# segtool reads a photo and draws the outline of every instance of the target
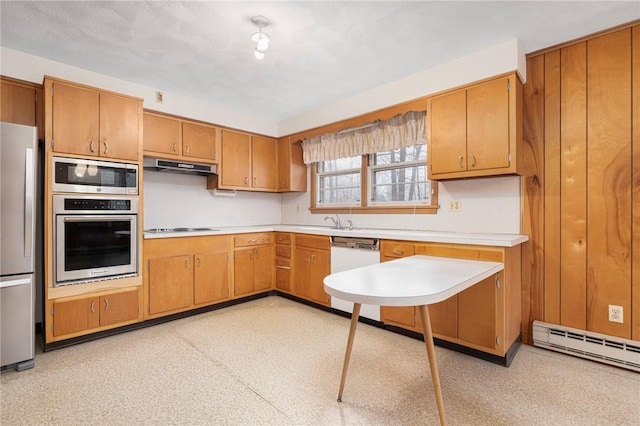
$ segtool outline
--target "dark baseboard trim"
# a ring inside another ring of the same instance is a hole
[[[228,307],[269,296],[276,293],[272,291],[268,292],[252,295],[194,309],[136,323],[124,326],[89,334],[43,345],[43,352],[62,348],[126,332],[144,328],[200,314]]]
[[[144,328],[212,311],[271,296],[279,296],[318,309],[351,319],[351,313],[346,312],[317,303],[277,290],[271,290],[266,292],[231,300],[186,311],[107,330],[43,345],[43,352],[71,346],[82,343],[130,331]],[[502,366],[509,367],[521,344],[521,335],[516,340],[511,346],[504,357],[491,354],[434,337],[435,345],[476,357]],[[360,317],[358,321],[375,327],[401,334],[424,342],[423,334],[419,333],[371,319]]]

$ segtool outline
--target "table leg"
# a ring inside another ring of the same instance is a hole
[[[361,304],[359,303],[354,303],[353,311],[351,319],[350,328],[348,339],[341,380],[337,401],[340,402],[342,401],[342,396],[351,353],[353,342],[358,321]]]
[[[423,324],[423,331],[432,379],[439,415],[441,425],[446,425],[446,421],[440,383],[436,361],[434,344],[429,314],[428,313],[428,309],[426,305],[422,305],[417,307],[419,311],[420,317]]]

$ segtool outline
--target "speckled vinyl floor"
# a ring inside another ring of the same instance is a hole
[[[358,326],[342,404],[336,399],[350,320],[276,296],[272,296],[224,309],[37,355],[35,369],[20,372],[8,371],[1,374],[1,424],[130,425],[201,424],[338,425],[345,424],[384,425],[438,424],[437,411],[423,342],[363,324]],[[640,425],[640,374],[532,347],[522,346],[509,369],[437,346],[436,350],[447,420],[452,425]]]

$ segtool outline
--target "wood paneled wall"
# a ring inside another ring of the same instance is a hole
[[[525,173],[523,181],[524,232],[530,235],[530,240],[523,248],[523,342],[532,343],[531,324],[536,319],[594,332],[636,340],[640,339],[640,25],[631,26],[595,36],[527,59],[528,80],[524,88],[524,107]],[[624,323],[609,322],[608,305],[623,306]]]

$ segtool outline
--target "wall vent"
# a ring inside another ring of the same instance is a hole
[[[557,325],[537,321],[533,321],[533,338],[534,346],[540,347],[620,367],[635,371],[640,372],[640,342]]]

